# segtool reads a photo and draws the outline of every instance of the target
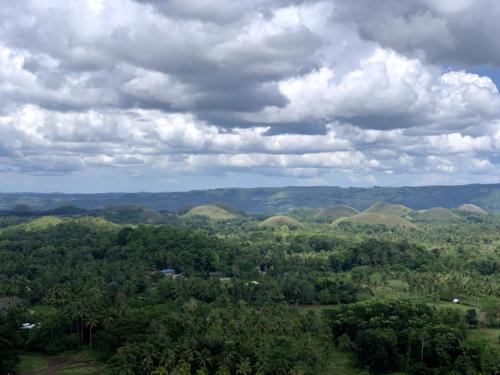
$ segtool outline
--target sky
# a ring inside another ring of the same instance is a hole
[[[292,185],[383,186],[486,183],[500,182],[500,2],[496,0],[111,0],[22,0],[5,2],[0,9],[0,191],[77,192],[142,191],[173,191],[225,187],[285,186]]]

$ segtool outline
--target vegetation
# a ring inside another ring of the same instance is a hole
[[[428,222],[442,222],[449,223],[457,221],[460,221],[461,217],[449,209],[438,207],[425,210],[418,211],[413,214],[413,216],[416,220]]]
[[[33,211],[48,211],[58,208],[82,208],[88,210],[98,210],[104,207],[125,204],[130,204],[162,211],[175,212],[184,207],[212,204],[216,202],[224,202],[230,206],[248,213],[263,213],[268,214],[282,213],[298,208],[323,208],[334,205],[344,204],[359,210],[365,210],[377,201],[381,201],[404,205],[415,210],[427,209],[431,207],[455,208],[466,202],[477,205],[489,212],[500,212],[500,184],[476,185],[450,186],[401,187],[348,188],[332,187],[299,187],[239,189],[235,188],[203,190],[185,192],[157,193],[144,193],[72,194],[0,193],[0,210],[8,210],[17,205],[22,205]],[[63,214],[73,213],[69,210],[63,210]],[[43,215],[59,214],[47,212]]]
[[[260,224],[261,227],[280,227],[284,226],[289,228],[290,229],[295,229],[304,228],[303,224],[287,216],[274,216],[265,220],[261,223]]]
[[[235,218],[233,214],[224,209],[214,205],[205,205],[203,206],[198,206],[191,209],[184,215],[188,217],[191,216],[203,216],[213,220],[227,220]]]
[[[359,211],[349,206],[345,205],[338,205],[330,207],[329,207],[320,211],[316,216],[317,219],[327,218],[330,219],[337,219],[343,217],[347,217],[359,214]]]
[[[353,224],[374,225],[379,225],[389,227],[413,228],[416,226],[409,221],[401,217],[394,215],[386,215],[374,213],[365,213],[367,212],[348,217],[341,218],[336,220],[331,224],[336,225]]]
[[[396,216],[405,217],[413,211],[411,209],[403,205],[399,205],[390,204],[382,202],[377,202],[364,211],[367,213],[385,215],[389,215]]]
[[[476,205],[472,204],[461,204],[457,209],[457,210],[471,213],[480,214],[487,214],[487,212],[480,207]]]
[[[214,220],[204,216],[156,212],[153,225],[147,211],[129,206],[96,210],[89,216],[82,216],[72,207],[59,216],[42,217],[27,208],[5,214],[0,235],[0,374],[8,370],[22,374],[38,367],[60,374],[304,374],[486,374],[498,374],[500,359],[500,216],[455,211],[460,220],[410,221],[400,216],[364,213],[337,219],[334,225],[317,218],[318,209],[295,209],[285,216],[233,214],[232,220]],[[165,275],[160,270],[174,269]],[[28,322],[31,328],[21,329]]]

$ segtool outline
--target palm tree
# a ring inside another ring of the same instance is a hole
[[[252,369],[250,363],[248,359],[241,359],[240,363],[237,365],[236,374],[239,375],[250,375]]]
[[[92,350],[92,330],[96,327],[98,326],[99,322],[98,318],[94,316],[88,316],[86,317],[85,318],[85,327],[86,325],[89,329],[89,349]]]
[[[74,321],[75,319],[77,323],[78,337],[78,346],[80,346],[83,336],[82,321],[84,314],[82,305],[80,303],[76,302],[76,303],[71,304],[70,309],[71,316]]]

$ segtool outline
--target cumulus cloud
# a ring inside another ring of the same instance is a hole
[[[67,176],[77,173],[99,176],[95,170],[119,171],[147,179],[161,178],[179,182],[178,188],[188,188],[187,175],[200,179],[234,173],[265,176],[271,184],[294,183],[403,184],[420,175],[419,181],[450,181],[447,176],[456,176],[456,181],[491,181],[500,162],[500,95],[493,79],[473,72],[479,63],[494,67],[500,65],[500,48],[496,40],[500,7],[492,0],[469,1],[385,0],[376,3],[366,0],[290,0],[216,1],[98,0],[53,1],[31,0],[8,3],[0,9],[0,174]]]

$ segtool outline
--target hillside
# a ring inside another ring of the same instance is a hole
[[[196,216],[202,216],[207,217],[212,220],[227,220],[235,218],[236,216],[222,208],[214,205],[204,205],[202,206],[198,206],[191,209],[183,216],[189,217]]]
[[[455,213],[449,209],[444,208],[440,207],[435,207],[425,210],[421,210],[414,213],[413,216],[416,220],[428,222],[448,222],[446,223],[460,221],[460,216]]]
[[[260,226],[265,227],[277,227],[286,226],[290,229],[299,229],[304,228],[304,225],[297,221],[287,216],[274,216],[265,220],[259,224]]]
[[[73,223],[82,226],[92,228],[97,228],[104,231],[119,228],[119,225],[110,222],[100,217],[87,216],[76,218],[62,218],[54,216],[43,216],[27,222],[20,224],[9,226],[1,230],[22,230],[30,232],[41,231],[53,226],[65,223],[66,224]]]
[[[398,205],[390,204],[383,202],[377,202],[367,209],[364,213],[369,213],[385,215],[393,215],[403,217],[405,217],[413,211],[411,209],[403,205]]]
[[[163,216],[155,210],[134,205],[130,204],[121,204],[123,205],[110,206],[106,207],[98,213],[105,218],[113,222],[124,223],[159,223],[163,218]]]
[[[63,222],[63,219],[53,216],[45,216],[40,218],[39,218],[29,222],[25,223],[19,225],[18,228],[28,231],[32,231],[41,230],[45,229],[51,226],[57,225]]]
[[[314,217],[318,219],[325,218],[330,218],[335,219],[343,217],[347,217],[359,214],[359,211],[349,206],[345,205],[337,205],[335,206],[329,207],[320,211],[320,212]]]
[[[344,204],[359,210],[365,210],[375,202],[380,201],[403,205],[418,210],[434,207],[455,208],[466,202],[477,205],[490,212],[500,212],[500,184],[492,184],[486,185],[476,184],[457,186],[392,187],[352,188],[328,187],[292,187],[270,188],[250,188],[246,189],[234,188],[190,191],[185,192],[77,194],[53,193],[49,194],[29,193],[0,193],[0,210],[8,210],[20,204],[26,205],[35,210],[46,210],[67,205],[88,209],[97,209],[112,205],[132,204],[160,211],[167,210],[172,212],[189,205],[196,206],[212,204],[212,202],[224,202],[235,209],[250,213],[264,213],[287,212],[300,207],[320,208]]]
[[[487,214],[487,212],[485,210],[478,206],[473,204],[463,204],[457,208],[457,210],[471,213],[480,214]]]
[[[409,221],[399,216],[393,215],[384,215],[376,213],[365,213],[367,212],[348,217],[340,218],[333,222],[332,225],[338,225],[344,223],[358,224],[371,225],[383,225],[389,227],[394,227],[413,228],[416,226]]]

